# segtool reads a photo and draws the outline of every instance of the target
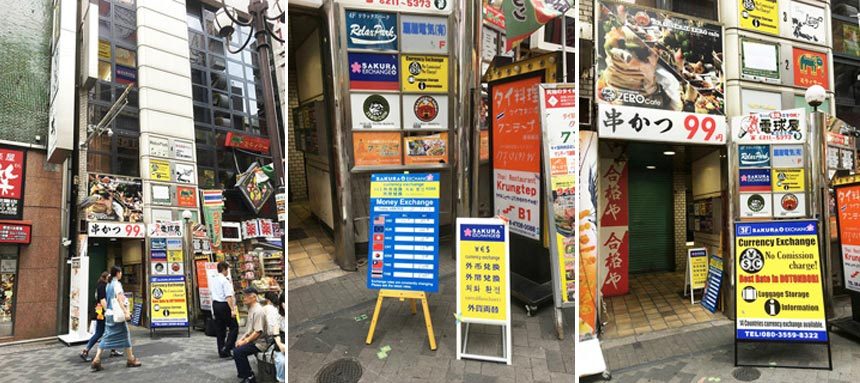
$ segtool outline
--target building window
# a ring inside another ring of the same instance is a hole
[[[718,20],[717,5],[717,0],[698,0],[694,1],[684,0],[636,0],[631,2],[639,5],[673,12],[703,19]]]
[[[834,69],[834,86],[836,106],[836,116],[847,123],[856,127],[860,127],[860,28],[857,23],[858,4],[860,4],[857,0],[835,0],[832,6],[832,26]]]
[[[236,175],[245,171],[251,162],[269,163],[269,158],[257,157],[248,161],[247,154],[223,146],[226,135],[230,131],[262,137],[265,131],[260,129],[263,107],[258,104],[257,92],[259,80],[258,59],[252,43],[241,52],[231,54],[225,44],[229,44],[234,51],[247,39],[250,30],[246,27],[239,27],[228,42],[218,35],[214,26],[214,13],[216,9],[194,0],[186,2],[189,38],[190,60],[198,167],[199,187],[204,188],[230,188],[234,186]]]
[[[89,123],[94,125],[98,123],[113,103],[123,92],[128,84],[137,82],[137,65],[136,58],[137,46],[135,1],[131,0],[99,0],[99,78],[89,94],[90,114]],[[115,134],[111,137],[104,135],[94,138],[88,146],[87,163],[88,171],[138,177],[140,173],[137,143],[139,135],[138,91],[135,86],[128,96],[128,104],[109,126]]]
[[[18,266],[18,246],[14,245],[2,245],[0,248],[0,337],[14,336],[14,322],[15,304],[17,292]]]

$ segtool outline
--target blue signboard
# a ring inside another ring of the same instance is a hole
[[[738,145],[739,159],[739,167],[770,167],[770,145]]]
[[[372,174],[370,192],[370,218],[367,287],[371,289],[382,289],[438,292],[439,240],[439,204],[440,178],[438,173],[425,174]]]
[[[771,173],[770,169],[739,169],[739,190],[742,192],[767,192],[771,191]]]
[[[348,53],[349,67],[349,77],[350,81],[349,88],[355,90],[399,90],[400,86],[399,82],[398,61],[396,54]]]
[[[716,255],[711,255],[708,268],[708,273],[705,290],[701,302],[700,302],[703,307],[712,313],[715,313],[720,292],[722,278],[723,262],[722,258]]]
[[[349,10],[346,14],[347,47],[351,49],[397,50],[397,39],[398,39],[396,15],[394,13],[372,12]]]

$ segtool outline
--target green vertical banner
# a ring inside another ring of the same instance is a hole
[[[528,37],[535,31],[553,19],[565,13],[568,9],[572,7],[572,0],[505,0],[502,5],[505,18],[505,26],[507,38],[506,43],[506,50],[510,50],[514,43],[521,41]]]
[[[224,204],[221,190],[201,190],[203,213],[207,230],[211,243],[211,247],[213,251],[220,249],[222,234],[222,213]]]

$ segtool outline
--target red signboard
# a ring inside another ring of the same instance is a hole
[[[842,264],[845,281],[845,287],[850,290],[860,293],[860,185],[856,184],[849,184],[842,186],[837,186],[836,189],[839,235],[841,246],[842,260]]]
[[[626,159],[618,158],[606,160],[605,169],[601,176],[601,198],[604,206],[600,221],[601,250],[602,260],[607,271],[601,287],[602,294],[607,297],[626,294],[629,290],[629,245],[628,178],[628,163]]]
[[[484,10],[483,21],[487,23],[491,24],[503,30],[505,29],[505,18],[504,13],[500,10],[488,4],[483,5]]]
[[[0,243],[26,244],[30,244],[31,240],[31,224],[11,223],[0,223]]]
[[[813,85],[819,85],[829,90],[828,60],[825,53],[816,52],[798,48],[793,48],[794,80],[795,85],[807,88]]]
[[[227,132],[224,146],[229,147],[233,147],[261,153],[269,153],[270,140],[266,138],[253,136],[232,132]]]
[[[22,215],[23,205],[23,193],[25,153],[25,151],[6,148],[0,148],[0,219],[4,218],[11,219],[20,219]]]
[[[196,192],[194,187],[176,186],[177,205],[181,207],[196,207]]]

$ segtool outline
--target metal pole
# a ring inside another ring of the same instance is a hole
[[[266,126],[270,141],[270,152],[276,176],[275,186],[280,192],[284,185],[284,160],[280,130],[278,128],[274,94],[274,88],[271,76],[270,56],[272,52],[271,46],[268,41],[266,22],[268,3],[264,0],[251,0],[248,9],[254,24],[256,42],[259,55],[260,75],[262,82],[262,86]]]
[[[566,37],[567,33],[566,16],[569,7],[561,16],[561,22],[562,60],[562,67],[563,71],[562,78],[562,82],[565,83],[567,82],[567,75],[568,71],[567,60],[567,54]]]
[[[830,196],[829,187],[830,183],[827,168],[827,151],[825,113],[818,111],[817,105],[810,115],[811,142],[812,171],[814,180],[812,189],[814,194],[812,200],[814,204],[812,213],[817,215],[820,227],[820,237],[822,253],[820,256],[823,278],[825,309],[827,318],[831,319],[836,315],[832,304],[833,298],[832,257],[832,245],[830,237]]]
[[[194,278],[194,274],[192,268],[193,263],[192,258],[193,258],[191,242],[191,219],[184,219],[184,231],[183,235],[184,249],[185,255],[184,253],[183,261],[185,269],[186,285],[191,287],[186,290],[186,298],[189,323],[189,329],[192,329],[197,320],[197,305],[195,299],[196,284]]]
[[[458,84],[455,97],[456,123],[456,138],[454,145],[456,156],[453,170],[456,177],[456,210],[453,218],[470,215],[472,202],[470,197],[469,176],[472,170],[470,158],[470,139],[473,135],[474,125],[475,93],[480,91],[479,77],[480,67],[480,49],[481,41],[480,28],[475,26],[480,26],[481,2],[459,1],[452,22],[457,38],[453,42],[457,60],[456,68],[452,72],[454,83]]]

